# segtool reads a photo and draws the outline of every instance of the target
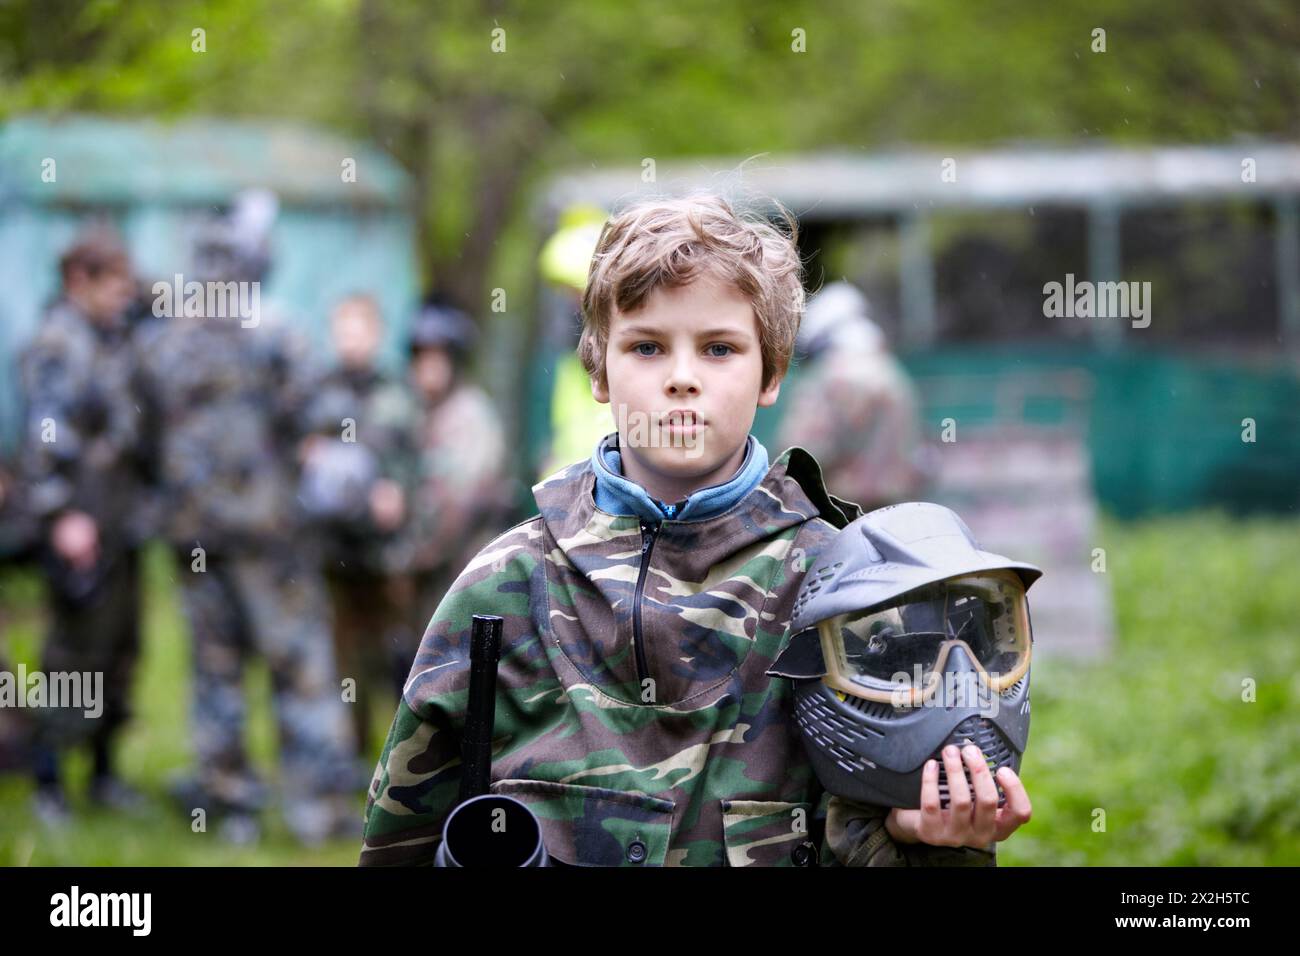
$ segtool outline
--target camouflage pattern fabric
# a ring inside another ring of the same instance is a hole
[[[548,852],[561,863],[583,865],[787,865],[812,862],[876,865],[989,863],[991,851],[896,846],[883,831],[884,808],[848,806],[823,792],[806,758],[793,717],[791,684],[764,674],[781,647],[802,575],[833,535],[860,511],[825,492],[816,462],[801,448],[790,448],[736,507],[710,519],[649,525],[596,510],[590,461],[574,464],[533,486],[540,514],[506,531],[484,547],[459,575],[428,626],[370,788],[361,864],[430,863],[457,798],[472,614],[495,614],[504,617],[491,789],[525,802],[540,819]],[[836,825],[817,849],[815,838],[819,819]],[[642,638],[641,662],[634,647],[638,629]]]
[[[106,326],[95,325],[68,301],[60,300],[50,309],[20,359],[20,376],[25,408],[25,436],[20,463],[27,510],[39,519],[48,520],[61,511],[73,509],[88,513],[97,523],[103,548],[131,548],[145,536],[133,523],[138,513],[141,491],[138,474],[141,420],[130,389],[135,362],[126,324],[121,322]]]
[[[232,806],[255,808],[262,788],[243,751],[247,708],[242,683],[244,666],[254,653],[264,657],[270,670],[286,804],[291,808],[327,794],[350,794],[353,778],[351,735],[329,644],[327,603],[318,578],[294,560],[246,557],[210,560],[204,573],[183,572],[179,577],[193,644],[194,691],[192,712],[199,781],[206,792]],[[351,800],[338,802],[338,813],[348,812]]]
[[[38,521],[29,508],[27,500],[28,496],[26,485],[18,479],[17,469],[0,459],[0,562],[21,561],[30,555],[39,538]]]
[[[155,458],[159,468],[166,537],[185,551],[200,543],[207,553],[254,553],[294,542],[303,522],[295,501],[295,451],[306,431],[303,420],[313,378],[302,341],[278,330],[269,318],[252,328],[242,328],[237,319],[176,318],[150,325],[140,336],[137,389],[157,424]]]
[[[0,459],[0,572],[8,562],[20,563],[28,556],[36,541],[37,529],[25,502],[24,486],[17,479],[16,470],[4,459]],[[13,707],[0,708],[0,772],[26,770],[30,761],[31,722],[27,710]],[[8,662],[6,640],[9,630],[9,610],[0,601],[0,671],[13,673],[13,669]]]
[[[46,672],[87,672],[103,674],[103,711],[89,718],[80,707],[43,708],[35,718],[37,740],[48,747],[63,747],[110,735],[128,719],[130,688],[139,649],[140,613],[138,573],[139,545],[147,530],[142,519],[144,490],[140,478],[140,416],[130,389],[135,364],[126,323],[95,324],[68,301],[60,300],[51,308],[19,361],[27,431],[21,453],[21,504],[16,487],[13,504],[24,508],[22,520],[33,525],[25,534],[35,538],[48,583],[48,628],[41,651],[41,669]],[[66,511],[83,511],[95,521],[100,558],[91,569],[75,570],[49,546],[48,537],[53,521]]]
[[[346,422],[350,422],[350,439],[369,450],[378,465],[378,476],[397,482],[410,497],[416,481],[418,461],[414,438],[417,424],[417,405],[406,386],[377,370],[356,371],[339,367],[321,378],[306,409],[307,428],[330,441],[342,441]],[[332,569],[378,572],[394,569],[400,558],[395,552],[396,536],[376,529],[367,515],[347,527],[332,526],[324,530],[325,562]]]
[[[259,326],[244,329],[236,319],[176,319],[157,324],[142,341],[138,389],[160,425],[157,438],[167,535],[177,551],[178,575],[193,647],[195,688],[192,716],[201,784],[214,799],[243,808],[256,804],[257,787],[242,750],[245,705],[241,669],[250,652],[262,655],[271,669],[288,825],[296,831],[311,820],[313,840],[350,815],[349,803],[338,794],[347,785],[354,749],[334,661],[328,601],[316,553],[303,533],[302,515],[296,509],[294,455],[305,430],[302,421],[312,378],[299,342],[282,334],[265,317]]]

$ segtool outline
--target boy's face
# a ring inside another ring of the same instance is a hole
[[[95,323],[108,324],[119,318],[128,307],[135,290],[131,273],[128,267],[124,264],[118,267],[105,268],[93,276],[85,269],[73,269],[67,277],[66,291],[69,298]]]
[[[367,303],[359,301],[344,301],[336,307],[333,314],[331,328],[333,342],[341,363],[350,369],[366,369],[372,367],[382,338],[382,323],[375,309]]]
[[[452,358],[446,349],[435,347],[425,347],[417,350],[412,357],[410,368],[411,380],[424,398],[431,401],[440,398],[450,387],[454,371]]]
[[[779,393],[780,380],[762,388],[762,359],[757,321],[749,301],[731,286],[712,277],[702,277],[685,287],[656,289],[638,312],[612,316],[605,365],[607,388],[593,382],[593,396],[602,403],[610,403],[619,434],[625,475],[662,501],[677,501],[699,488],[728,481],[743,462],[745,446],[757,407],[774,405]],[[672,412],[684,409],[695,413],[695,425],[678,424]]]

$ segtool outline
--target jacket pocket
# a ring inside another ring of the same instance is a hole
[[[566,864],[584,866],[662,866],[668,850],[675,806],[674,802],[639,793],[526,779],[506,779],[492,783],[491,792],[513,797],[526,805],[538,818],[547,852],[554,859]]]
[[[806,802],[742,801],[722,800],[723,828],[727,865],[735,867],[813,865],[817,855],[809,834],[812,825],[813,805]]]

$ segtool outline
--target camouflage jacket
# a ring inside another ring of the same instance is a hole
[[[159,463],[160,509],[166,515],[163,533],[176,546],[202,545],[209,553],[235,553],[301,544],[294,538],[304,521],[295,498],[296,449],[305,432],[303,420],[311,382],[315,381],[302,340],[265,319],[256,328],[243,328],[232,319],[174,318],[154,324],[140,336],[136,390],[153,424],[151,439],[157,445],[151,456]]]
[[[0,457],[0,562],[12,559],[21,561],[30,556],[38,540],[40,530],[38,520],[27,505],[27,486],[20,479],[16,470]]]
[[[352,440],[369,452],[377,467],[375,478],[385,478],[400,484],[406,496],[408,514],[416,480],[418,459],[415,444],[417,405],[406,384],[378,370],[354,371],[340,366],[332,369],[319,380],[306,410],[306,428],[330,441]],[[327,568],[338,570],[341,562],[350,568],[374,572],[390,571],[398,560],[398,533],[383,532],[372,523],[367,508],[357,520],[328,522],[321,530]]]
[[[65,510],[80,510],[92,516],[100,527],[103,547],[119,547],[134,544],[144,535],[135,522],[140,493],[139,462],[140,419],[130,390],[133,362],[127,326],[97,327],[70,303],[62,299],[51,308],[21,359],[21,375],[27,431],[23,449],[21,476],[26,485],[26,503],[35,520],[48,520]]]
[[[637,517],[609,515],[595,508],[591,461],[572,465],[533,486],[540,513],[499,535],[461,572],[440,604],[424,636],[368,794],[362,865],[428,863],[436,851],[445,819],[457,799],[472,614],[500,614],[504,622],[493,751],[492,790],[521,800],[539,817],[549,855],[564,863],[586,865],[786,865],[809,856],[797,852],[826,819],[819,860],[831,865],[967,865],[992,863],[992,850],[896,845],[884,828],[885,808],[851,805],[825,794],[811,770],[794,721],[790,683],[764,675],[780,648],[803,573],[838,529],[858,514],[856,507],[825,493],[816,461],[801,448],[790,448],[736,506],[710,519],[649,525]]]

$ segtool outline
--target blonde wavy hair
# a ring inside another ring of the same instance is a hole
[[[681,198],[641,200],[623,209],[605,224],[592,259],[582,303],[583,326],[577,350],[588,376],[606,388],[605,361],[612,315],[637,312],[655,289],[683,287],[707,275],[729,284],[752,304],[759,332],[764,389],[787,373],[804,307],[803,266],[796,245],[798,234],[796,218],[780,203],[773,202],[785,231],[761,217],[739,215],[721,195],[706,193]]]

